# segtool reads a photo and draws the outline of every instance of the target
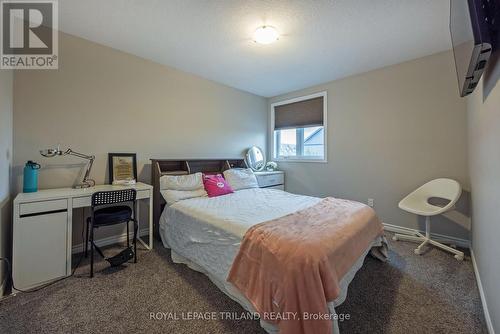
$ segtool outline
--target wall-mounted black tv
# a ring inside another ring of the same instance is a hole
[[[456,69],[459,85],[460,96],[465,96],[473,92],[477,85],[486,66],[492,52],[491,25],[488,14],[489,2],[497,2],[497,0],[450,0],[450,26]]]

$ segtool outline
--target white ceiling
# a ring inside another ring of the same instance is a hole
[[[443,51],[451,48],[448,26],[449,0],[220,0],[61,0],[59,4],[61,30],[108,46],[262,96],[268,97]],[[281,34],[280,41],[270,45],[258,45],[251,40],[254,29],[264,24],[275,26]]]

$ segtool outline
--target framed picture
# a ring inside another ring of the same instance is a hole
[[[110,183],[133,181],[137,180],[137,170],[136,153],[108,153],[109,173],[109,177]]]

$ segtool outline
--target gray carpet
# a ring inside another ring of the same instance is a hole
[[[157,242],[153,251],[139,251],[139,263],[112,269],[107,267],[102,261],[96,265],[96,275],[92,280],[87,277],[88,265],[85,261],[73,276],[35,293],[22,293],[0,300],[0,333],[246,333],[264,333],[257,320],[222,320],[219,312],[232,312],[240,316],[244,310],[221,292],[203,275],[171,261],[167,250]],[[386,264],[369,257],[350,286],[346,302],[337,309],[337,313],[350,314],[350,319],[340,323],[341,333],[487,333],[470,257],[463,262],[456,261],[452,256],[437,249],[431,249],[421,256],[414,255],[412,243],[390,241],[390,257]],[[216,312],[215,320],[186,320],[189,312]],[[150,319],[150,312],[163,312],[171,317],[177,315],[180,319],[160,320]]]

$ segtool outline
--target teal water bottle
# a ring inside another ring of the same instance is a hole
[[[40,167],[41,166],[37,163],[32,161],[28,161],[25,166],[24,169],[23,188],[23,192],[26,193],[37,192],[38,188],[38,174]]]

